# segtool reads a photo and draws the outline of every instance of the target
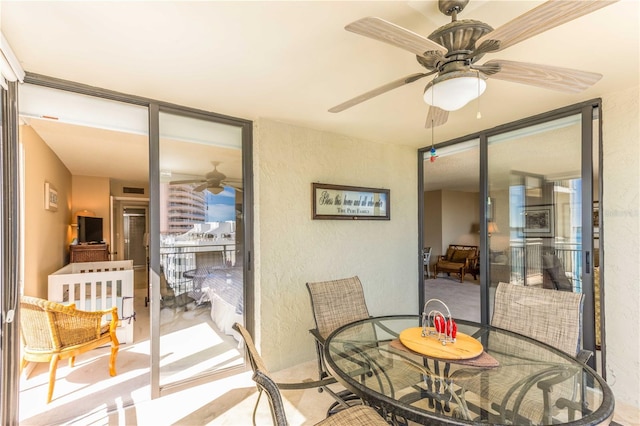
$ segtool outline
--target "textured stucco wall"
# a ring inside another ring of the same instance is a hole
[[[640,87],[635,87],[623,92],[614,93],[603,97],[603,194],[601,209],[603,216],[603,226],[601,264],[604,259],[604,300],[606,312],[607,381],[612,386],[616,400],[616,406],[630,405],[638,409],[640,405],[640,197],[640,109],[639,105]],[[640,411],[636,411],[636,418],[640,425]]]
[[[315,347],[308,330],[314,326],[309,297],[305,286],[305,282],[326,280],[358,275],[362,281],[369,311],[373,315],[418,313],[418,292],[417,175],[417,152],[415,148],[369,142],[262,119],[255,123],[254,159],[256,218],[256,336],[263,355],[271,370],[276,370],[315,358]],[[391,221],[311,220],[311,186],[312,182],[326,183],[390,189]]]

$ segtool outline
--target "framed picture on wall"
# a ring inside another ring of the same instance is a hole
[[[390,189],[384,189],[370,188],[317,183],[312,183],[312,216],[314,220],[320,219],[357,220],[390,220]]]
[[[524,210],[524,237],[554,237],[554,221],[555,221],[553,205],[551,204],[544,205],[526,206]]]
[[[51,211],[56,211],[58,208],[58,193],[55,187],[49,182],[45,182],[45,209]]]

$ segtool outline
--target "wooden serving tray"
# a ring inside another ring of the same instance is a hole
[[[430,357],[448,360],[461,360],[474,358],[480,356],[483,352],[483,346],[479,341],[461,332],[457,332],[456,342],[448,342],[445,346],[437,337],[437,335],[429,335],[426,337],[422,337],[422,327],[414,327],[406,329],[400,333],[399,338],[401,343],[411,350],[420,354]],[[435,330],[432,328],[427,328],[427,332]]]

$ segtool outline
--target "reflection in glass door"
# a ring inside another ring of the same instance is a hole
[[[159,189],[160,245],[159,383],[161,387],[213,373],[229,367],[244,364],[243,355],[238,349],[238,341],[231,327],[235,321],[243,322],[243,301],[244,282],[242,248],[243,234],[242,128],[191,117],[161,112],[159,118],[159,160],[160,180]]]
[[[499,282],[564,291],[585,292],[583,280],[585,269],[583,263],[583,245],[590,237],[583,233],[582,114],[577,114],[495,136],[488,137],[488,205],[487,216],[489,255],[489,303],[492,308],[494,290]]]

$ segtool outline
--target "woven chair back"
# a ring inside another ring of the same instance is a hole
[[[45,310],[41,299],[23,297],[21,300],[21,325],[20,329],[23,342],[26,346],[34,350],[49,351],[55,349],[59,349],[60,345],[59,342],[53,343],[52,334],[49,330],[51,329],[50,325],[51,321],[50,316]]]
[[[267,376],[269,373],[263,360],[259,353],[251,336],[246,328],[239,323],[235,323],[233,326],[234,329],[239,332],[243,339],[244,340],[248,358],[254,373],[258,370],[264,372]]]
[[[253,379],[257,386],[267,394],[273,420],[274,426],[287,426],[288,424],[281,394],[277,385],[270,376],[261,370],[259,369],[254,372]]]
[[[495,296],[494,310],[491,325],[524,335],[548,344],[563,351],[574,357],[580,349],[581,321],[583,298],[582,293],[576,293],[503,283],[499,283]]]
[[[311,298],[311,303],[314,317],[317,329],[321,336],[326,339],[334,330],[346,324],[359,320],[368,318],[369,314],[365,300],[362,285],[358,277],[354,277],[329,281],[307,283],[307,287]]]

